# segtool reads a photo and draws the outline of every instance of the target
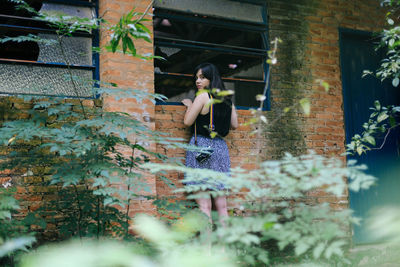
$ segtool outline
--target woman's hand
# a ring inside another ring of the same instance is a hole
[[[236,109],[234,105],[232,105],[231,120],[231,125],[230,125],[233,130],[237,128],[238,126],[238,119]]]
[[[183,99],[181,102],[187,107],[189,107],[193,104],[191,100],[189,99]]]

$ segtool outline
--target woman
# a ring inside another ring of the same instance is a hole
[[[184,125],[193,127],[196,126],[197,146],[206,147],[210,147],[214,150],[209,158],[203,162],[196,161],[196,152],[191,151],[187,151],[186,158],[186,166],[194,168],[207,168],[216,171],[229,173],[230,169],[230,163],[229,152],[226,143],[222,138],[228,134],[230,128],[236,129],[238,124],[236,109],[232,103],[231,97],[225,97],[222,103],[213,104],[213,120],[214,132],[218,133],[217,137],[211,138],[209,126],[210,122],[210,105],[206,105],[210,102],[210,97],[209,93],[205,92],[196,96],[193,102],[188,98],[181,101],[187,108],[184,119]],[[218,88],[220,90],[225,90],[225,88],[218,71],[214,64],[208,63],[203,63],[195,68],[194,75],[194,80],[197,90]],[[226,200],[226,196],[217,196],[214,201],[222,225],[224,221],[224,218],[228,216]],[[211,220],[211,210],[212,206],[211,197],[205,198],[195,199],[201,211],[205,213]],[[219,182],[214,188],[210,188],[210,190],[225,190],[225,185]],[[193,135],[189,144],[195,144],[195,136]]]

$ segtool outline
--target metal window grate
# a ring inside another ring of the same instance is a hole
[[[25,94],[72,97],[93,97],[93,91],[94,79],[98,79],[98,55],[92,54],[92,46],[98,46],[98,32],[90,34],[81,32],[74,33],[72,37],[62,37],[63,52],[57,41],[58,39],[55,30],[48,24],[36,19],[26,12],[12,12],[9,7],[2,9],[3,1],[0,5],[0,38],[22,36],[32,34],[47,41],[52,40],[57,42],[36,42],[31,41],[19,43],[11,42],[0,44],[0,94]],[[97,17],[98,9],[97,1],[81,1],[45,0],[38,10],[51,14],[63,14],[91,19]],[[73,81],[71,81],[70,73],[71,71]]]
[[[193,0],[178,1],[174,0],[163,0],[162,3],[155,4],[153,24],[154,30],[155,55],[163,57],[167,60],[155,60],[155,84],[156,92],[166,95],[169,99],[169,103],[178,103],[184,98],[194,96],[192,77],[192,71],[194,67],[203,62],[210,62],[218,66],[226,88],[235,91],[235,104],[243,108],[258,106],[254,96],[264,93],[266,73],[268,67],[265,61],[268,53],[266,11],[266,4],[252,0],[244,1],[226,0],[207,0],[208,7]],[[239,8],[242,15],[238,15],[230,10]],[[269,107],[268,98],[265,106]]]

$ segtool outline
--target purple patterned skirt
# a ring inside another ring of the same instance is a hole
[[[212,138],[199,135],[197,137],[197,146],[206,147],[210,147],[214,150],[209,159],[201,163],[196,160],[195,156],[198,152],[188,151],[186,153],[186,166],[193,168],[208,169],[220,172],[229,173],[230,171],[230,162],[229,151],[225,140],[219,137]],[[227,187],[221,182],[213,183],[213,187],[208,189],[212,190],[223,190]],[[189,185],[208,183],[205,181],[192,181],[184,184]],[[189,143],[190,145],[194,145],[195,136],[192,136]]]

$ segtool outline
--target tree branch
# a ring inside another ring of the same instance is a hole
[[[369,150],[378,150],[382,149],[384,145],[386,142],[386,140],[391,130],[399,126],[400,124],[396,124],[398,125],[393,126],[390,128],[388,130],[384,138],[383,142],[379,148],[372,148]]]

